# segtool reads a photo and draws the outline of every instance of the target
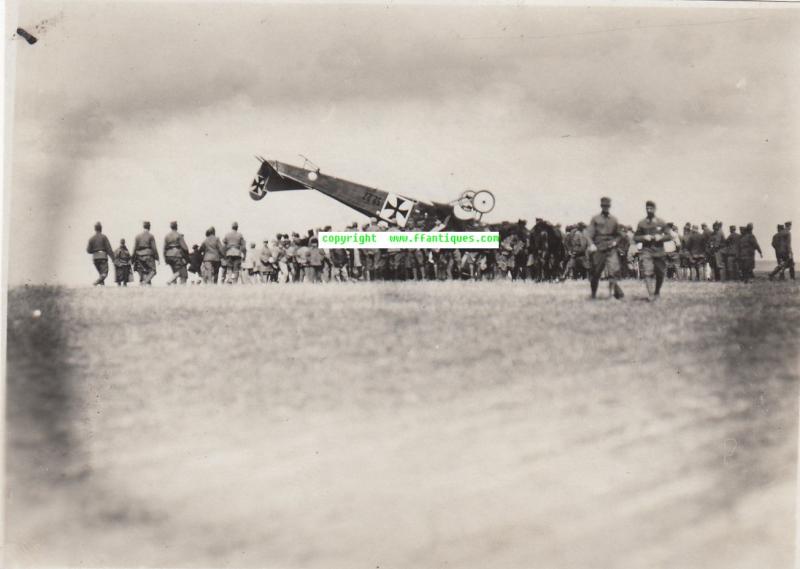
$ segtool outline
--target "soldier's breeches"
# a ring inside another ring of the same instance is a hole
[[[620,269],[619,260],[616,249],[611,249],[604,251],[595,251],[591,254],[592,274],[594,279],[599,279],[605,269],[610,279],[618,279],[620,275]]]
[[[94,259],[93,262],[99,276],[96,283],[100,283],[104,282],[108,275],[108,259]]]
[[[186,261],[181,257],[170,257],[165,260],[172,270],[173,274],[177,274],[183,284],[188,280],[188,274],[186,266]]]
[[[156,274],[156,268],[155,259],[149,256],[143,257],[137,257],[136,270],[140,276],[140,283],[149,284],[152,279]]]
[[[119,284],[127,284],[130,274],[130,265],[125,265],[123,266],[115,266],[115,282]]]
[[[201,274],[204,283],[212,282],[217,283],[220,265],[220,261],[203,261],[201,268]]]
[[[666,272],[666,258],[662,255],[654,255],[647,250],[643,250],[640,255],[640,258],[643,272],[646,277],[653,277],[658,275],[663,278]]]

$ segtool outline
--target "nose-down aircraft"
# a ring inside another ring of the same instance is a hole
[[[452,230],[457,230],[480,222],[482,216],[494,209],[495,201],[494,195],[488,190],[467,190],[457,199],[448,203],[430,202],[366,186],[321,173],[319,168],[307,168],[311,163],[306,158],[303,166],[299,167],[273,160],[255,157],[262,163],[248,193],[253,200],[261,200],[270,192],[297,190],[316,190],[369,217],[374,217],[401,228],[411,225],[418,229],[429,230],[437,226]]]

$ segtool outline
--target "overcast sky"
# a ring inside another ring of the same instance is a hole
[[[6,23],[7,40],[18,25],[31,30],[39,23],[40,41],[31,47],[17,38],[7,43],[16,65],[13,136],[10,261],[9,282],[91,283],[96,274],[84,247],[98,219],[115,247],[122,236],[130,241],[147,218],[159,243],[174,218],[190,243],[199,243],[208,225],[223,233],[235,219],[247,239],[260,241],[281,232],[331,224],[337,229],[362,216],[315,192],[289,192],[252,202],[246,194],[258,166],[254,154],[301,165],[303,153],[329,174],[421,198],[450,201],[466,188],[490,188],[498,201],[488,220],[542,217],[565,224],[587,219],[597,211],[600,195],[612,196],[614,214],[631,225],[643,216],[644,200],[655,199],[661,216],[678,223],[720,220],[741,225],[752,220],[765,250],[777,223],[799,216],[800,143],[800,11],[789,6],[747,5],[616,7],[326,5],[294,6],[268,4],[25,2]],[[162,265],[158,281],[170,271]]]

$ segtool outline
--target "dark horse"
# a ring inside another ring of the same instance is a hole
[[[531,271],[531,277],[537,281],[543,281],[558,280],[561,274],[562,267],[565,257],[565,250],[562,236],[559,230],[547,221],[538,219],[530,233],[528,248],[533,260]]]

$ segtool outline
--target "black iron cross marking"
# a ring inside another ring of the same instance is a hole
[[[390,219],[396,219],[401,212],[401,206],[406,202],[401,197],[396,197],[397,201],[396,205],[392,205],[388,200],[385,207],[386,210],[391,212],[391,214],[387,216]]]

